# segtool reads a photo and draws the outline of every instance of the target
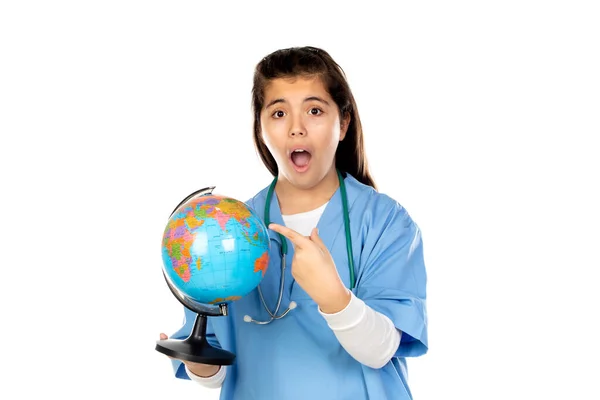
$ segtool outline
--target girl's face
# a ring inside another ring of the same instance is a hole
[[[265,103],[260,115],[262,139],[277,163],[280,177],[284,178],[298,188],[310,188],[321,182],[323,178],[335,168],[335,154],[339,141],[344,139],[349,122],[349,117],[341,121],[338,107],[330,96],[319,78],[309,78],[300,77],[292,79],[274,79],[265,88]]]

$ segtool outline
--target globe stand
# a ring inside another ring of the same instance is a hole
[[[206,338],[207,316],[227,316],[227,303],[220,304],[218,307],[210,307],[187,297],[178,291],[171,283],[163,271],[163,275],[169,288],[175,297],[186,307],[197,314],[192,331],[186,339],[170,339],[158,340],[156,343],[156,350],[166,355],[177,359],[205,364],[216,365],[230,365],[235,361],[235,356],[233,353],[220,349],[214,347],[209,344]]]

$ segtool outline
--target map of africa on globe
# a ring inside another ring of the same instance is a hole
[[[163,234],[162,245],[163,268],[170,282],[181,292],[195,301],[206,304],[228,303],[239,299],[253,290],[261,281],[267,269],[269,258],[269,238],[266,226],[253,210],[244,203],[228,197],[210,194],[192,199],[177,209],[169,219]]]

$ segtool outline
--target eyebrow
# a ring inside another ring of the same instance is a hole
[[[306,98],[305,97],[304,102],[311,101],[319,101],[329,106],[329,102],[322,98],[317,96],[310,96]],[[282,103],[286,103],[286,100],[283,98],[278,98],[268,103],[265,108],[268,108],[275,104]]]

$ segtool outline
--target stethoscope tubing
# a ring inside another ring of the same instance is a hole
[[[248,315],[244,316],[244,322],[252,322],[260,325],[264,325],[268,324],[274,320],[280,319],[286,316],[290,311],[296,307],[296,303],[292,300],[286,310],[280,315],[277,314],[280,308],[283,295],[283,291],[285,280],[285,275],[287,248],[287,242],[285,237],[278,233],[281,240],[281,274],[277,304],[274,312],[271,312],[264,299],[261,288],[259,283],[257,288],[260,300],[264,308],[268,313],[270,317],[268,320],[264,321],[255,320]],[[345,230],[347,254],[348,254],[350,279],[350,288],[353,289],[355,285],[354,265],[353,258],[352,245],[349,222],[349,214],[346,187],[342,176],[339,170],[337,172],[342,200],[344,225]],[[264,217],[265,225],[268,227],[270,223],[270,206],[273,193],[277,178],[276,176],[268,189],[265,205]]]

